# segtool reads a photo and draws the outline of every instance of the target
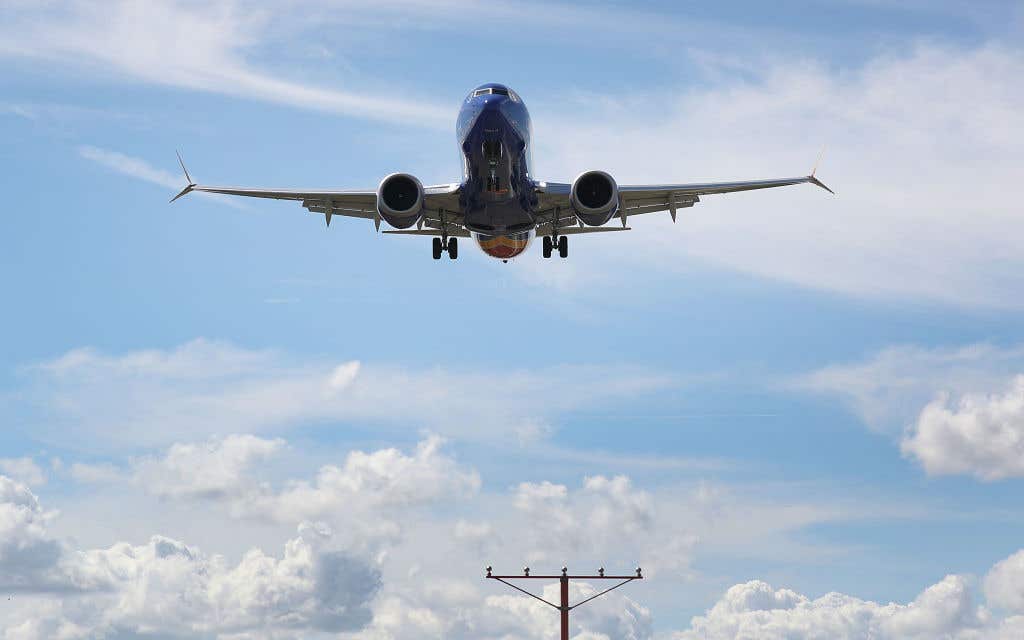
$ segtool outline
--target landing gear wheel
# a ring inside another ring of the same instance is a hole
[[[552,253],[553,245],[551,238],[548,236],[543,236],[543,257],[546,259],[550,258]]]
[[[457,238],[452,237],[448,239],[447,246],[447,252],[450,259],[453,260],[457,259],[458,255],[458,243]]]
[[[441,256],[443,249],[441,239],[438,237],[434,237],[432,242],[433,254],[433,260],[439,260]]]
[[[568,254],[568,240],[567,236],[561,236],[558,240],[558,250],[560,258],[567,258]]]

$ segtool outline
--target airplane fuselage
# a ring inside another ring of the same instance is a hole
[[[457,122],[457,135],[463,167],[463,186],[460,197],[465,226],[473,235],[482,250],[494,257],[505,259],[517,256],[528,247],[536,226],[535,210],[537,202],[530,170],[532,128],[528,111],[521,98],[513,91],[500,84],[487,84],[477,88],[467,97],[460,110]]]

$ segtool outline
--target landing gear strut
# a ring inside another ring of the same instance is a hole
[[[568,255],[568,239],[565,235],[556,237],[548,236],[543,236],[543,258],[550,258],[552,254],[553,250],[557,248],[558,253],[561,258],[566,258]]]
[[[458,238],[448,238],[446,241],[439,237],[434,237],[432,242],[433,254],[433,259],[440,260],[442,253],[447,252],[450,259],[455,260],[458,256]]]

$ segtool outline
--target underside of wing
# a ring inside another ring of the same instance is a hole
[[[253,188],[199,185],[193,182],[179,155],[179,160],[189,184],[170,201],[173,202],[191,192],[199,192],[231,196],[298,201],[310,212],[325,215],[328,226],[333,215],[375,220],[379,228],[380,219],[377,190],[304,190]],[[448,184],[422,187],[422,203],[424,212],[420,225],[440,227],[450,225],[461,225],[462,216],[459,212],[458,200],[459,184]]]
[[[677,209],[692,207],[700,201],[700,196],[773,188],[801,184],[811,184],[835,193],[812,174],[808,176],[788,178],[746,181],[649,185],[617,185],[618,203],[616,215],[624,221],[629,216],[655,212],[670,211],[674,220]],[[547,225],[545,229],[550,230],[551,226],[562,227],[578,223],[572,212],[571,200],[573,184],[542,182],[537,184],[541,206],[539,218]]]

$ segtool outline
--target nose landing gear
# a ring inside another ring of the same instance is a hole
[[[453,237],[444,241],[439,237],[434,237],[432,242],[433,254],[433,259],[438,260],[441,258],[442,253],[447,252],[450,259],[453,260],[457,259],[458,255],[458,239]]]
[[[568,254],[568,239],[565,235],[556,237],[548,236],[544,236],[543,241],[543,257],[547,259],[551,257],[553,251],[556,247],[560,258],[567,258]]]

